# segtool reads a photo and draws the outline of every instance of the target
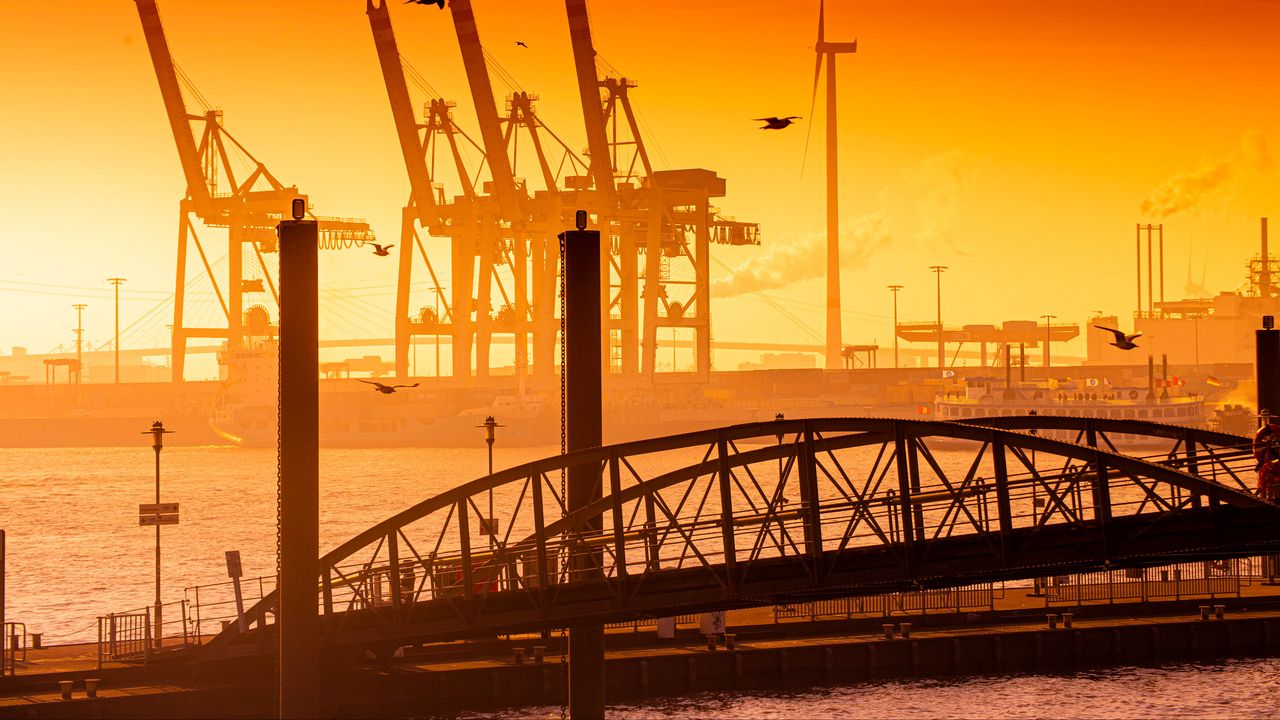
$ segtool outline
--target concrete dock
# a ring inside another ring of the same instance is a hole
[[[1239,597],[1045,608],[1043,599],[1012,588],[991,610],[774,622],[772,607],[730,612],[726,632],[733,635],[733,650],[722,637],[713,651],[696,627],[682,627],[675,638],[659,640],[652,629],[614,628],[608,635],[606,696],[611,703],[698,691],[861,682],[887,677],[936,676],[1022,672],[1068,672],[1079,668],[1274,654],[1280,651],[1280,594],[1274,586],[1244,586]],[[271,661],[259,659],[233,672],[193,674],[187,664],[160,656],[149,665],[112,664],[98,669],[95,644],[54,647],[30,652],[18,675],[0,682],[0,718],[105,717],[250,717],[271,714]],[[558,633],[548,639],[526,636],[406,648],[393,665],[340,661],[327,670],[325,706],[334,717],[398,717],[528,705],[559,705],[563,678]],[[98,679],[96,697],[86,697],[85,679]],[[71,700],[64,700],[59,682],[71,681]],[[535,645],[545,648],[541,663],[534,658]]]

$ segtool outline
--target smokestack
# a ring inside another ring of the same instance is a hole
[[[1148,392],[1146,398],[1151,399],[1155,398],[1154,387],[1154,358],[1150,354],[1148,357]]]
[[[1163,250],[1163,223],[1157,226],[1159,250],[1159,295],[1162,306],[1160,311],[1162,317],[1164,313],[1163,304],[1165,302],[1164,287],[1164,274],[1165,266]]]
[[[1260,294],[1263,298],[1269,298],[1271,295],[1271,282],[1269,262],[1268,243],[1268,219],[1264,216],[1261,220],[1261,264],[1259,284]]]
[[[1141,262],[1141,232],[1142,228],[1141,224],[1136,224],[1136,260],[1137,300],[1136,311],[1140,314],[1142,310],[1142,285]]]

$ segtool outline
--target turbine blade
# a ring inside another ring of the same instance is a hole
[[[824,36],[825,0],[820,0],[820,8],[818,28],[818,42],[821,43],[824,41]]]
[[[811,96],[811,106],[808,117],[811,121],[807,124],[804,150],[802,154],[802,164],[800,174],[802,178],[804,172],[807,160],[807,152],[809,145],[811,136],[812,128],[815,123],[813,119],[815,117],[814,112],[816,105],[816,94],[818,87],[823,56],[819,51],[816,56],[813,86]]]

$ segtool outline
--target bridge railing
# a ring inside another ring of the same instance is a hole
[[[1037,568],[1078,547],[1082,564],[1121,556],[1130,537],[1111,529],[1120,519],[1147,527],[1224,504],[1250,508],[1265,504],[1243,493],[1253,462],[1236,437],[1155,424],[1043,417],[1035,427],[1078,432],[1080,442],[1054,440],[1018,430],[1024,418],[1000,418],[1011,428],[959,423],[865,419],[815,419],[753,424],[587,450],[503,470],[419,503],[346,542],[322,558],[318,600],[332,637],[373,633],[372,627],[404,627],[423,634],[461,632],[482,627],[550,627],[590,605],[599,618],[670,614],[726,603],[772,605],[785,594],[836,585],[854,595],[883,594],[954,566],[1002,577],[1030,577]],[[563,472],[580,470],[600,480],[600,499],[571,512],[566,508]],[[1147,458],[1126,456],[1108,447],[1107,433],[1148,433],[1155,443]],[[269,623],[270,593],[249,613],[254,624]],[[1192,548],[1197,538],[1170,536],[1165,549]],[[488,528],[488,507],[500,508],[499,517]],[[960,573],[956,585],[980,579]]]
[[[868,596],[858,596],[817,601],[774,605],[773,612],[775,622],[792,619],[852,618],[856,616],[891,616],[894,612],[909,613],[926,613],[933,611],[961,612],[975,610],[993,610],[996,597],[995,587],[992,582],[961,587],[928,589],[919,591]]]
[[[1058,575],[1048,578],[1044,588],[1045,605],[1075,605],[1100,602],[1164,600],[1198,597],[1241,596],[1242,575],[1248,571],[1248,558],[1225,558],[1197,563],[1184,563],[1144,568],[1132,568],[1091,573],[1077,573]]]

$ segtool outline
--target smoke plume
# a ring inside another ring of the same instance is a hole
[[[960,197],[972,174],[973,157],[961,151],[953,150],[927,159],[918,167],[904,174],[900,182],[886,189],[879,199],[880,209],[842,224],[840,229],[841,267],[845,270],[865,269],[876,255],[892,243],[904,244],[916,248],[946,249],[953,252],[961,252],[953,233],[961,210]],[[767,240],[762,251],[712,281],[711,291],[716,298],[769,290],[824,276],[826,272],[826,233],[817,232]]]
[[[1183,211],[1195,208],[1207,194],[1225,187],[1245,173],[1252,172],[1266,175],[1271,173],[1272,163],[1269,150],[1264,137],[1258,131],[1250,130],[1244,134],[1238,146],[1230,152],[1226,158],[1209,160],[1197,168],[1178,172],[1166,180],[1143,201],[1139,211],[1145,218],[1162,219]]]

